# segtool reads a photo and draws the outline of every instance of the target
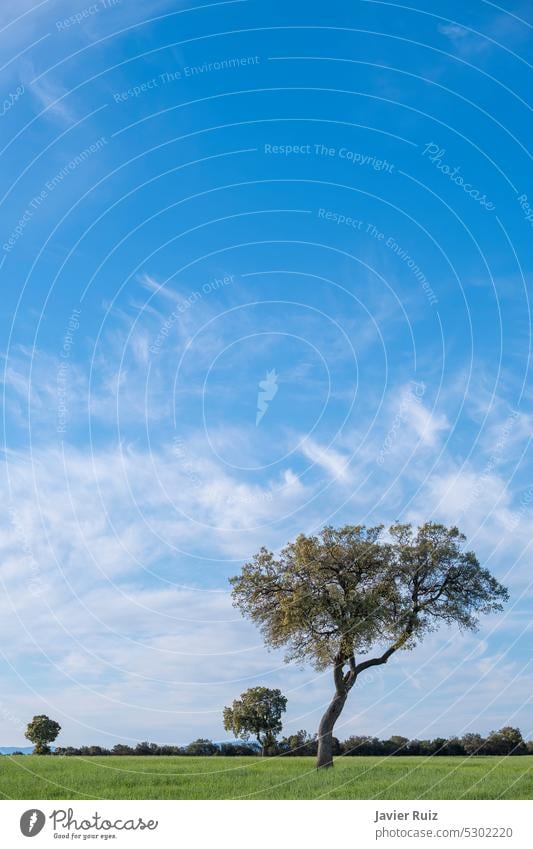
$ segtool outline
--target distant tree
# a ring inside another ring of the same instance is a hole
[[[462,741],[456,737],[452,737],[447,740],[445,748],[447,756],[458,756],[466,754]]]
[[[481,568],[474,553],[464,550],[465,537],[456,529],[430,522],[413,531],[410,525],[398,524],[389,528],[390,540],[382,540],[383,527],[348,526],[337,529],[326,526],[318,536],[300,535],[276,556],[264,547],[231,580],[234,604],[260,627],[267,646],[287,648],[286,660],[309,661],[319,670],[332,669],[335,689],[333,697],[320,723],[317,767],[333,766],[333,731],[350,691],[361,674],[369,668],[387,663],[395,652],[414,648],[426,634],[444,624],[472,630],[476,628],[479,615],[500,610],[509,593],[486,569]],[[378,653],[365,659],[358,659],[374,650]]]
[[[384,741],[384,749],[387,754],[398,755],[403,755],[407,754],[407,746],[409,742],[408,738],[398,735],[393,735],[386,741]]]
[[[266,754],[274,745],[277,734],[282,730],[281,715],[286,709],[287,700],[278,689],[271,689],[264,687],[253,687],[241,694],[240,698],[234,700],[231,707],[225,707],[223,713],[223,721],[225,730],[232,732],[234,736],[246,740],[253,736],[261,748],[262,755]]]
[[[188,755],[203,756],[211,756],[218,753],[218,745],[207,739],[201,738],[192,742],[185,747],[184,754]]]
[[[434,755],[447,755],[446,749],[447,743],[447,738],[438,737],[431,741],[431,753]]]
[[[353,735],[342,742],[342,753],[346,756],[352,756],[373,755],[373,742],[371,737],[363,735]]]
[[[169,745],[163,745],[159,747],[159,754],[163,756],[174,756],[183,755],[183,750],[179,746]]]
[[[142,741],[137,743],[134,750],[134,755],[146,756],[152,754],[151,744],[147,741]]]
[[[424,741],[419,740],[414,738],[413,740],[409,740],[406,753],[413,756],[418,756],[424,754],[423,749],[424,745]]]
[[[256,754],[256,749],[245,742],[241,743],[224,742],[219,745],[219,749],[217,753],[221,756],[250,756]]]
[[[34,754],[50,754],[50,748],[48,744],[54,741],[57,737],[61,730],[61,726],[56,721],[52,720],[47,715],[36,715],[28,725],[24,736],[35,745]]]
[[[80,750],[75,747],[56,747],[52,755],[59,757],[63,757],[76,756],[80,754]]]
[[[491,732],[486,741],[486,749],[488,754],[498,755],[527,754],[527,747],[519,729],[507,726],[499,730]]]
[[[384,750],[383,742],[374,737],[366,736],[352,736],[342,743],[342,751],[344,755],[351,756],[373,756],[383,754]]]
[[[135,754],[133,748],[126,744],[121,744],[119,743],[114,746],[112,750],[112,754],[122,756],[131,755]]]
[[[303,756],[316,755],[317,743],[315,739],[305,730],[299,730],[293,734],[285,737],[279,742],[278,750],[283,754],[294,756]]]
[[[471,756],[474,755],[481,755],[485,753],[486,740],[478,733],[467,733],[460,739],[466,754]]]

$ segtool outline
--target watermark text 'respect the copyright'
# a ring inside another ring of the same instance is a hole
[[[349,162],[354,165],[371,167],[376,171],[392,173],[395,165],[386,159],[382,159],[372,155],[353,150],[347,147],[336,147],[320,143],[286,144],[279,144],[265,143],[263,149],[265,154],[286,157],[296,155],[329,158],[338,158]]]

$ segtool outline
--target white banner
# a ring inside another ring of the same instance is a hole
[[[533,846],[532,825],[533,803],[529,801],[436,801],[432,802],[326,801],[61,801],[1,801],[2,821],[2,845],[9,849],[20,846],[48,847],[68,844],[127,847],[186,847],[192,849],[231,845],[235,849],[242,847],[262,849],[301,847],[308,849],[326,849],[333,844],[362,849],[369,847],[466,847],[485,846],[529,849]]]

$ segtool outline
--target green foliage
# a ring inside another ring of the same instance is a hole
[[[383,742],[377,738],[364,735],[354,735],[345,740],[342,746],[344,755],[349,756],[366,756],[383,753]],[[420,754],[417,750],[416,754]]]
[[[281,715],[286,709],[287,700],[278,689],[271,689],[264,687],[254,687],[241,694],[240,698],[234,700],[231,707],[225,707],[223,713],[223,721],[225,730],[230,731],[237,737],[246,740],[253,736],[262,748],[263,753],[273,746],[277,734],[282,730]]]
[[[456,624],[462,628],[475,629],[480,614],[501,610],[508,593],[487,570],[481,568],[474,553],[462,550],[465,538],[457,529],[430,522],[414,531],[410,525],[398,524],[390,527],[388,539],[384,539],[383,527],[348,526],[337,529],[326,527],[316,536],[300,535],[276,556],[264,547],[231,580],[234,604],[260,627],[267,645],[275,648],[286,647],[288,660],[311,661],[317,669],[347,663],[356,655],[366,655],[375,644],[388,643],[390,652],[414,647],[426,632],[436,629],[441,623]]]
[[[352,736],[341,743],[334,737],[333,754],[348,756],[431,756],[435,755],[450,756],[504,755],[518,756],[533,752],[533,740],[525,743],[519,729],[507,726],[497,731],[493,731],[487,739],[476,733],[465,734],[461,739],[453,736],[449,738],[439,737],[429,740],[409,739],[396,734],[385,740],[367,736]],[[237,756],[253,757],[257,755],[256,749],[246,743],[215,743],[203,737],[183,747],[143,742],[133,748],[124,744],[117,744],[110,750],[97,745],[65,748],[57,747],[53,753],[57,756],[149,756]],[[305,730],[300,730],[275,742],[275,754],[287,756],[316,756],[318,742],[316,736],[312,736]]]
[[[147,741],[140,741],[135,747],[134,753],[138,755],[155,755],[159,754],[159,747],[154,743],[150,743]]]
[[[492,731],[486,741],[485,748],[492,754],[501,755],[524,754],[528,751],[519,728],[506,726],[498,731]]]
[[[465,752],[469,755],[480,755],[485,753],[485,747],[486,741],[479,733],[467,733],[462,737],[461,742]]]
[[[53,754],[60,757],[68,757],[79,756],[85,758],[91,756],[119,756],[123,757],[140,756],[146,757],[161,756],[210,756],[219,755],[234,756],[241,755],[252,756],[256,755],[255,749],[245,743],[225,743],[217,744],[205,738],[200,738],[183,747],[165,744],[161,745],[144,741],[138,744],[133,748],[125,744],[116,744],[111,750],[100,746],[63,747],[57,747]]]
[[[278,745],[278,750],[279,754],[294,756],[303,756],[316,755],[317,751],[317,743],[316,738],[312,737],[306,730],[300,730],[281,739]]]
[[[134,754],[133,750],[128,744],[122,744],[118,743],[120,744],[115,744],[112,750],[112,755],[132,755]]]
[[[207,739],[201,738],[192,742],[186,747],[185,752],[187,755],[200,756],[211,756],[217,754],[219,750],[218,745]]]
[[[52,720],[46,715],[38,715],[33,717],[32,721],[28,725],[24,736],[30,741],[35,744],[34,754],[50,754],[50,749],[48,744],[54,741],[61,730],[61,726],[56,721]]]
[[[387,742],[391,753],[391,754],[395,754],[400,753],[405,750],[409,742],[409,739],[400,735],[392,735]]]

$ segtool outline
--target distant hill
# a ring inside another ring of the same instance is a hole
[[[31,754],[33,750],[32,746],[28,747],[0,747],[0,754],[12,754],[15,752],[21,752],[25,754]]]

